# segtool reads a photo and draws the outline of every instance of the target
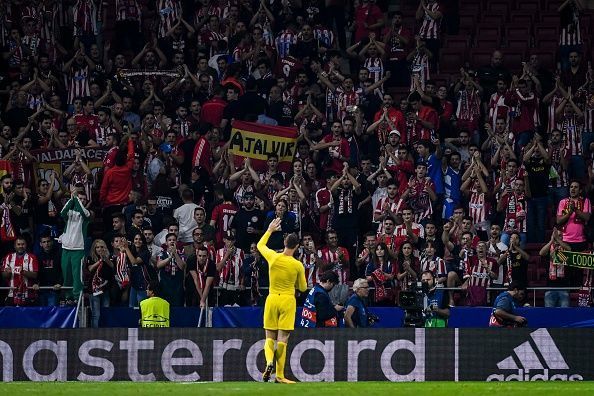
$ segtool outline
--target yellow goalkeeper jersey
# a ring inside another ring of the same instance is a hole
[[[296,287],[301,292],[307,291],[307,285],[305,275],[304,267],[302,263],[294,258],[281,253],[276,252],[266,246],[271,233],[267,231],[258,242],[257,247],[264,259],[268,262],[269,270],[270,294],[293,295],[294,297]]]

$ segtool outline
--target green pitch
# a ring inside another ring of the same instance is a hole
[[[515,393],[524,396],[528,395],[583,394],[592,394],[594,390],[594,382],[509,382],[505,383],[465,382],[456,383],[452,382],[402,383],[376,382],[349,383],[345,382],[325,383],[300,383],[293,385],[285,385],[269,383],[243,382],[203,383],[175,383],[165,382],[143,383],[122,382],[94,383],[71,382],[67,383],[48,383],[17,382],[0,384],[0,395],[67,395],[102,396],[110,394],[120,396],[135,395],[189,395],[193,396],[234,394],[241,395],[263,395],[267,392],[273,396],[294,395],[304,396],[309,395],[323,396],[338,395],[343,396],[369,394],[367,395],[382,394],[387,395],[395,391],[402,395],[419,394],[456,396],[467,395],[502,395]]]

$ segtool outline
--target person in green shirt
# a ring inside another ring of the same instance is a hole
[[[75,304],[78,299],[83,288],[81,273],[81,264],[85,256],[85,238],[87,234],[87,228],[93,214],[86,207],[88,200],[85,194],[78,192],[76,188],[72,185],[71,190],[71,197],[64,206],[61,212],[61,216],[65,223],[64,233],[59,237],[59,241],[62,245],[62,254],[61,263],[64,280],[63,286],[73,286],[73,291],[66,291],[66,299],[69,304]]]

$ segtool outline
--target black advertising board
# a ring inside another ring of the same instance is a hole
[[[520,380],[594,380],[594,359],[589,358],[594,346],[594,331],[587,329],[379,329],[332,329],[300,330],[291,335],[286,367],[287,376],[302,381],[487,381]],[[0,377],[4,381],[28,380],[37,381],[106,381],[110,380],[153,381],[157,380],[184,381],[259,381],[264,366],[263,349],[263,331],[255,329],[92,329],[48,330],[0,330]]]

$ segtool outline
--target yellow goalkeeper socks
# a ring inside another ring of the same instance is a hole
[[[284,369],[285,365],[286,355],[287,344],[279,341],[277,344],[277,348],[275,353],[276,367],[276,378],[284,378]]]
[[[268,365],[272,365],[274,361],[275,354],[275,350],[274,346],[275,340],[271,338],[266,338],[264,348],[264,352],[267,366]]]

